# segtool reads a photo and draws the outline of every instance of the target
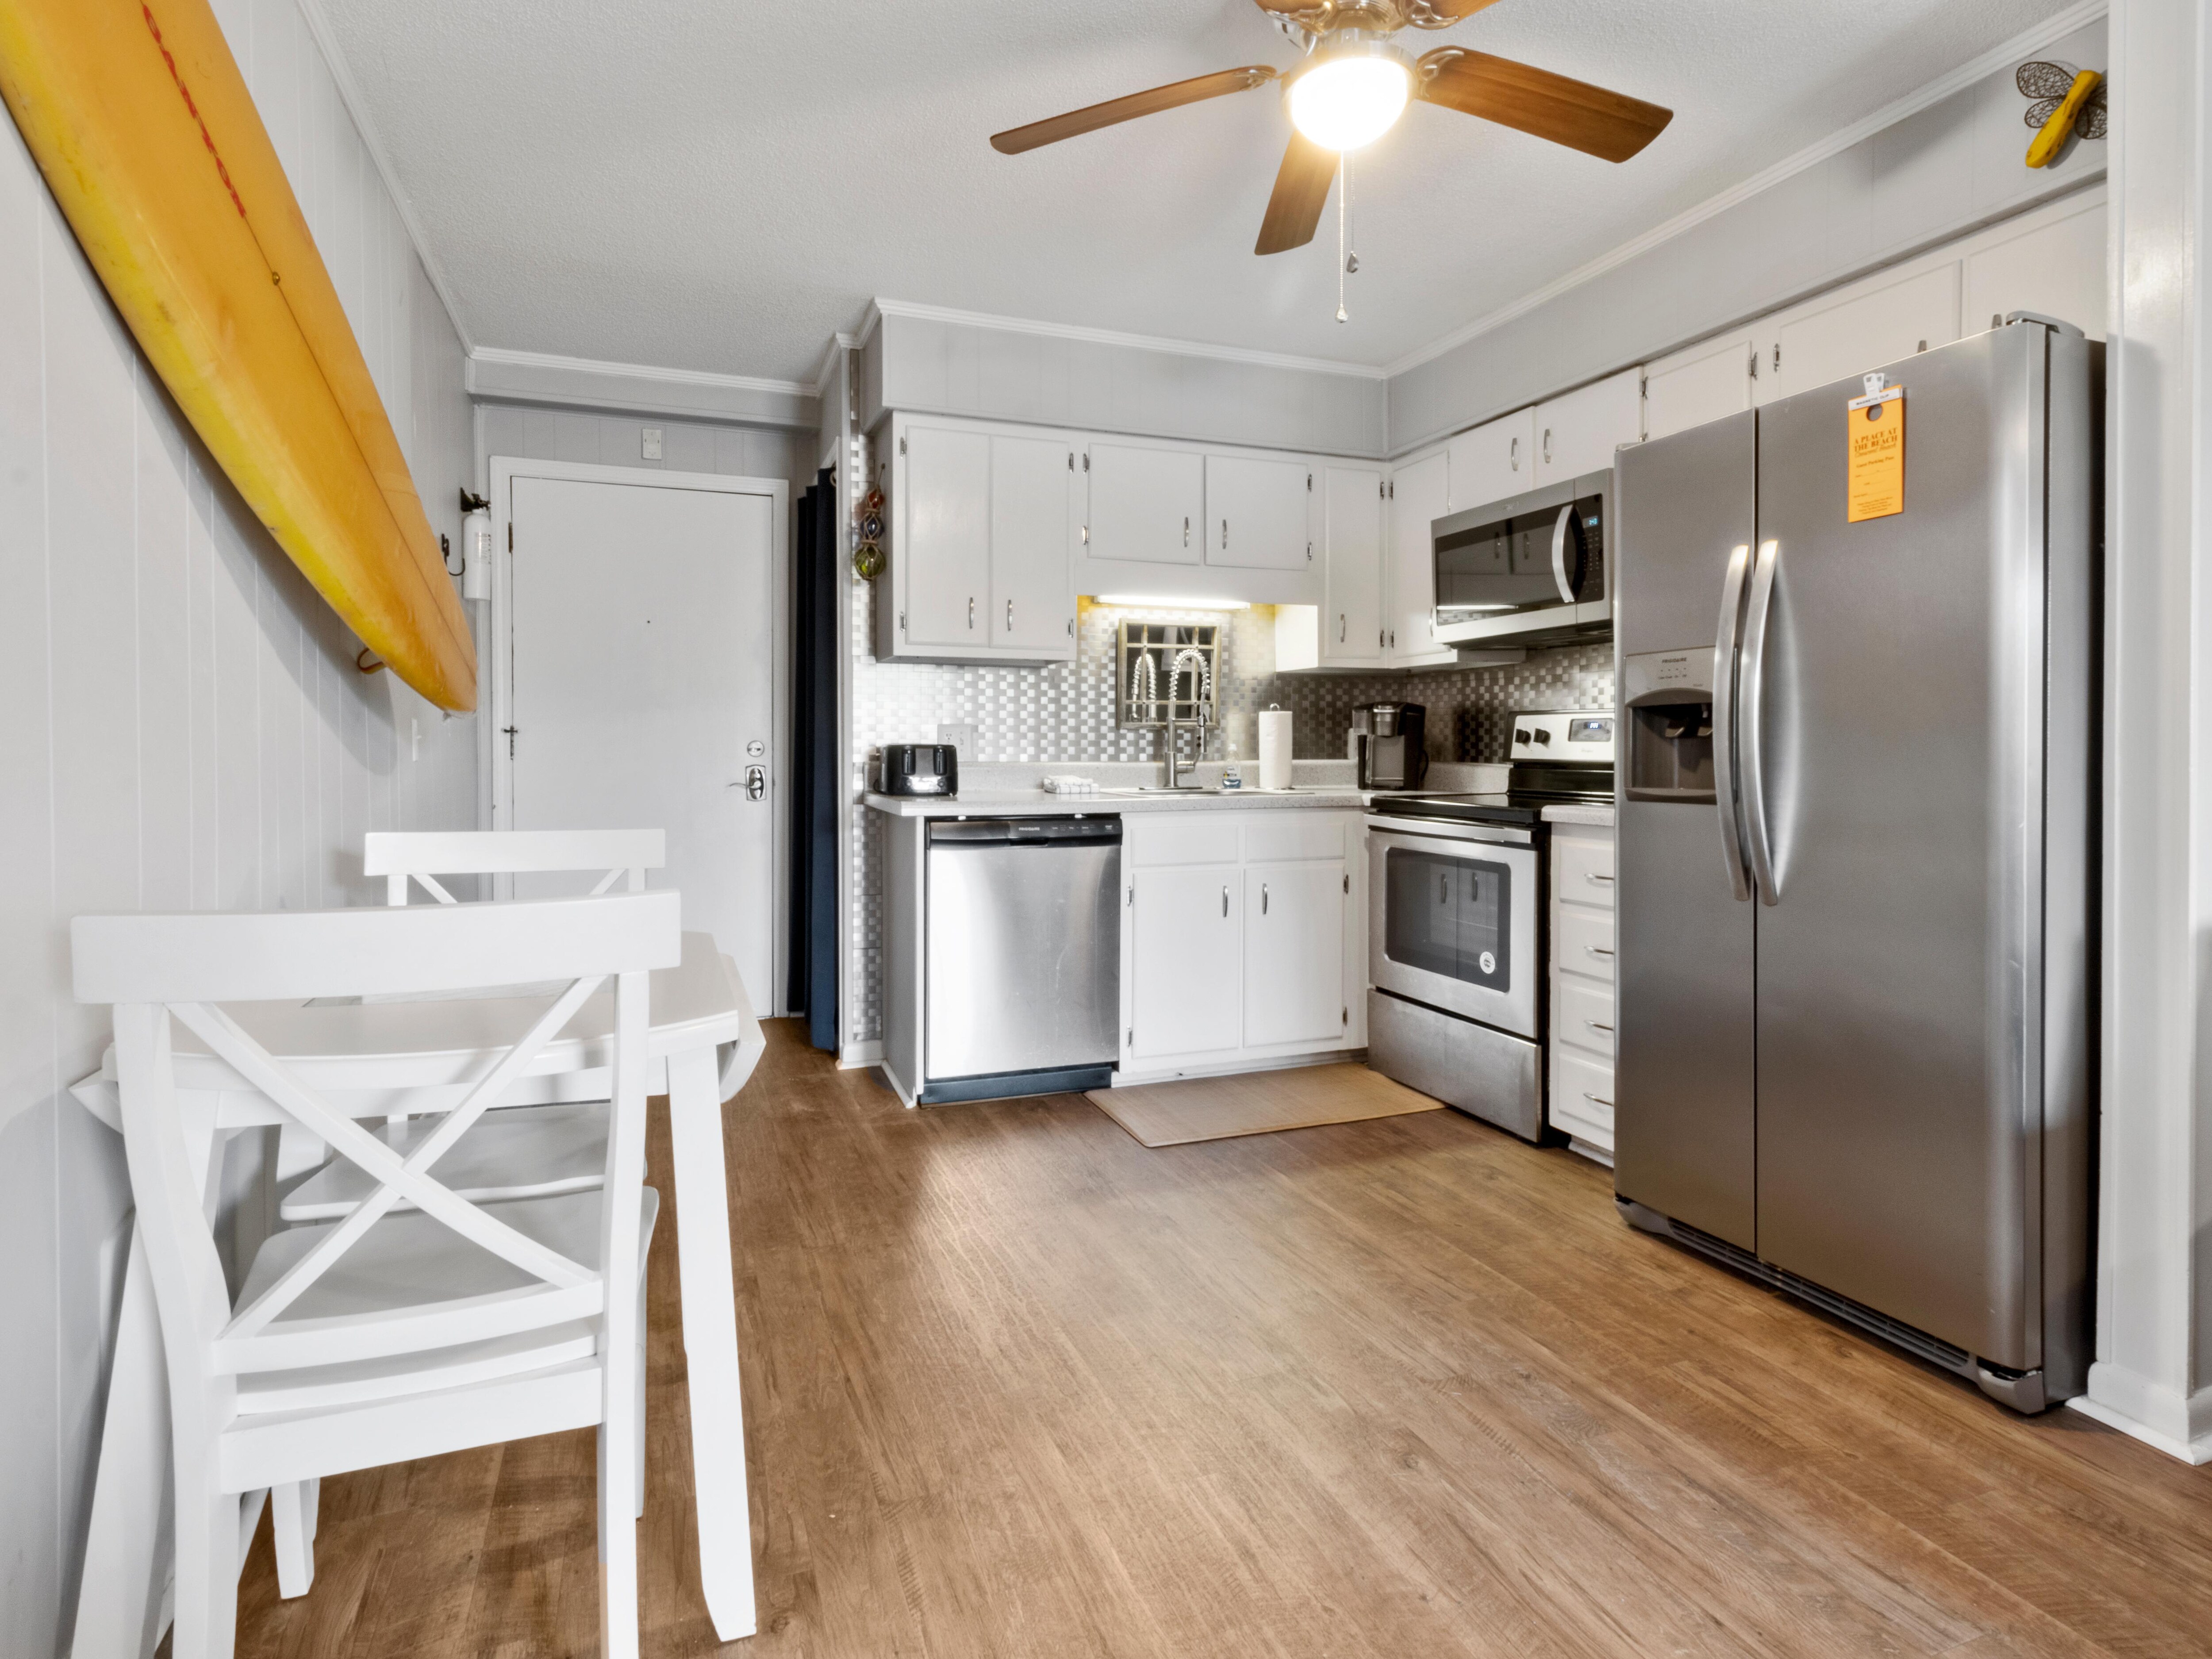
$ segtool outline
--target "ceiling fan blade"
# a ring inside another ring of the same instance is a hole
[[[1250,65],[1182,81],[1085,107],[995,134],[989,142],[1001,154],[1014,155],[1130,119],[1232,93],[1253,88],[1277,78],[1278,71],[1269,65]]]
[[[1414,96],[1615,162],[1631,159],[1656,137],[1673,119],[1673,111],[1522,64],[1457,47],[1442,47],[1419,58]]]
[[[1256,254],[1264,256],[1304,246],[1313,239],[1339,166],[1339,154],[1316,145],[1293,131],[1254,248]]]

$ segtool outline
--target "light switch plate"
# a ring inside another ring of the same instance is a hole
[[[646,427],[642,429],[641,453],[642,459],[658,460],[663,458],[664,428]]]

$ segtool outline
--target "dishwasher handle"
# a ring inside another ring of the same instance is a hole
[[[929,846],[1026,846],[1065,847],[1073,845],[1118,844],[1122,841],[1121,819],[1116,815],[1086,817],[1023,817],[937,820],[928,822],[927,840]]]

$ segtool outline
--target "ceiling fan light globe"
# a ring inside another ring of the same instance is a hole
[[[1394,56],[1363,52],[1334,57],[1313,64],[1291,83],[1285,94],[1293,126],[1310,142],[1324,149],[1340,152],[1358,149],[1385,134],[1401,116],[1410,97],[1411,82],[1407,68]]]

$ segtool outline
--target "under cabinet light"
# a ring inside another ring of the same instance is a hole
[[[1231,599],[1200,597],[1101,595],[1093,601],[1097,605],[1114,607],[1223,611],[1239,611],[1250,608],[1249,602]]]

